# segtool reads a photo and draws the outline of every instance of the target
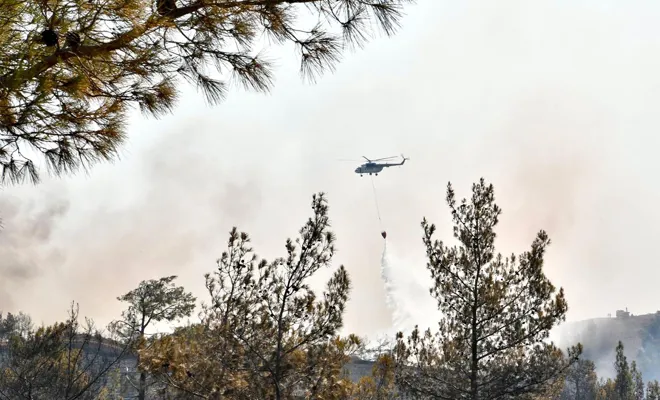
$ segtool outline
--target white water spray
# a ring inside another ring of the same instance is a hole
[[[406,333],[411,332],[415,325],[419,325],[420,329],[425,329],[436,324],[438,312],[434,300],[429,293],[430,279],[423,279],[417,268],[410,265],[406,265],[395,257],[387,247],[387,242],[385,242],[381,263],[381,276],[383,280],[386,293],[386,301],[393,314],[393,329],[395,333],[400,331]]]
[[[396,332],[401,331],[408,331],[414,323],[412,323],[412,317],[408,309],[400,303],[403,301],[401,294],[397,293],[397,288],[395,284],[396,277],[394,276],[395,272],[387,251],[387,242],[385,242],[381,262],[381,278],[383,279],[386,295],[386,302],[393,314],[393,328]]]

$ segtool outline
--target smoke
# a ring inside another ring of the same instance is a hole
[[[49,245],[55,227],[67,214],[69,210],[69,203],[66,198],[58,197],[57,193],[49,192],[49,202],[39,202],[34,198],[24,195],[21,202],[16,196],[8,196],[0,198],[0,208],[2,212],[2,229],[0,229],[0,310],[10,310],[16,307],[15,295],[25,291],[33,279],[41,274],[41,266],[48,262],[54,269],[63,262],[63,254],[60,250]]]
[[[204,300],[203,274],[214,269],[214,260],[224,250],[228,231],[234,225],[244,228],[247,221],[256,220],[262,201],[262,179],[264,172],[239,164],[238,172],[219,159],[230,148],[215,152],[199,152],[199,142],[213,143],[212,131],[196,120],[195,126],[200,129],[195,140],[186,140],[190,129],[184,124],[173,126],[171,132],[160,132],[161,139],[139,149],[139,157],[128,157],[115,167],[113,173],[103,176],[114,165],[98,166],[89,180],[77,178],[47,181],[37,187],[7,188],[0,199],[0,213],[4,226],[0,233],[0,308],[9,311],[26,311],[37,321],[48,323],[63,318],[69,303],[75,301],[80,303],[82,314],[92,316],[100,327],[117,317],[124,306],[115,298],[135,287],[142,280],[173,274],[180,276],[178,282]]]

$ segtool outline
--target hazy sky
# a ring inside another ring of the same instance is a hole
[[[121,161],[96,167],[90,174],[46,182],[38,187],[9,187],[0,192],[0,209],[5,227],[0,233],[0,309],[28,311],[38,321],[64,317],[69,301],[80,301],[82,313],[105,323],[122,310],[114,298],[135,287],[140,280],[175,274],[204,300],[202,275],[213,270],[233,224],[253,235],[255,251],[269,259],[283,254],[285,238],[294,235],[310,214],[311,194],[327,191],[338,242],[337,264],[345,264],[354,284],[346,318],[346,329],[363,335],[386,329],[391,323],[380,275],[382,240],[369,178],[354,175],[355,165],[337,159],[388,156],[403,153],[412,159],[403,168],[387,170],[376,181],[383,223],[388,232],[388,243],[404,261],[400,267],[423,271],[425,261],[419,224],[424,215],[439,225],[439,237],[451,240],[448,210],[444,201],[446,183],[451,180],[460,196],[468,195],[471,184],[482,176],[494,184],[502,212],[499,247],[505,253],[526,251],[538,229],[546,229],[553,241],[545,268],[555,283],[565,288],[570,307],[569,319],[595,318],[624,307],[639,315],[660,308],[655,296],[660,270],[655,257],[660,223],[657,150],[660,108],[660,5],[651,1],[618,2],[613,0],[460,1],[422,0],[410,8],[397,37],[374,40],[364,49],[347,55],[334,74],[327,74],[314,85],[304,84],[299,77],[296,54],[288,48],[268,52],[279,60],[276,88],[269,96],[233,90],[224,105],[207,107],[202,97],[189,90],[174,115],[160,120],[134,118]]]

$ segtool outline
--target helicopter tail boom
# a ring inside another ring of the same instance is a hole
[[[410,159],[408,158],[406,158],[402,153],[401,158],[402,156],[402,161],[399,163],[389,163],[379,164],[385,167],[400,166],[404,164],[405,162],[406,161]]]

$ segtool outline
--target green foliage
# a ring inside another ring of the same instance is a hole
[[[2,179],[16,182],[27,178],[36,181],[40,176],[32,153],[43,154],[50,168],[56,173],[68,172],[96,161],[113,159],[124,140],[127,111],[136,105],[145,113],[158,117],[173,110],[182,78],[201,89],[209,102],[217,103],[225,97],[228,72],[246,88],[264,92],[273,85],[272,63],[256,50],[262,38],[296,45],[301,57],[301,71],[306,78],[313,78],[339,60],[346,45],[362,45],[377,26],[388,35],[394,34],[400,20],[403,5],[414,0],[238,0],[234,1],[158,0],[159,8],[150,0],[127,1],[123,0],[3,0],[0,5],[0,164],[3,168]],[[53,38],[52,44],[43,38],[46,29]]]
[[[309,286],[308,279],[321,269],[330,267],[334,253],[334,235],[330,230],[327,201],[322,193],[314,196],[312,202],[313,215],[301,229],[299,239],[286,241],[286,256],[270,262],[258,259],[250,246],[250,237],[234,228],[229,235],[228,249],[218,261],[216,272],[205,276],[211,304],[205,305],[200,323],[160,339],[148,350],[142,352],[145,368],[160,375],[181,395],[186,393],[203,399],[221,394],[226,399],[258,398],[263,399],[287,399],[297,393],[305,393],[312,398],[339,399],[351,392],[351,386],[343,376],[343,366],[352,352],[361,346],[358,337],[338,338],[337,333],[343,322],[343,315],[350,288],[350,281],[344,266],[339,266],[329,280],[322,295],[318,296]]]
[[[424,242],[427,249],[428,264],[434,283],[430,291],[443,315],[436,335],[428,331],[422,333],[416,328],[406,340],[399,334],[397,354],[399,359],[399,382],[408,392],[426,398],[479,399],[499,399],[541,394],[553,384],[581,352],[581,346],[569,350],[568,361],[559,349],[546,341],[550,330],[565,318],[567,307],[562,288],[558,292],[543,272],[544,254],[550,241],[545,231],[540,231],[529,250],[518,257],[503,258],[494,248],[495,230],[501,210],[495,203],[494,188],[482,179],[472,189],[472,196],[469,202],[464,198],[458,205],[451,184],[447,185],[447,200],[454,223],[454,236],[461,246],[448,247],[441,241],[433,240],[435,226],[423,220]]]

